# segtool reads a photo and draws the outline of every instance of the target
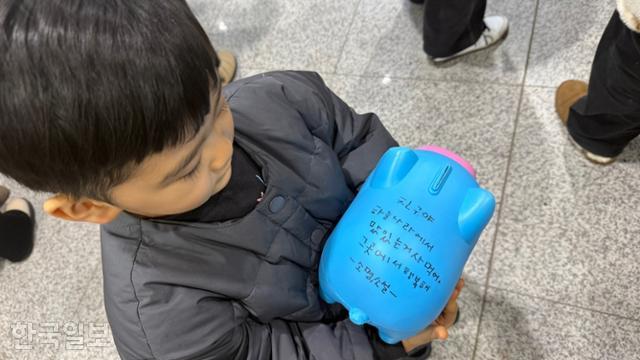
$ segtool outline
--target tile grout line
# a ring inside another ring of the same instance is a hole
[[[539,4],[540,0],[536,0],[534,11],[534,16],[531,31],[522,81],[520,85],[520,92],[519,96],[511,141],[511,145],[506,167],[504,181],[501,191],[500,201],[500,205],[496,219],[496,226],[491,247],[481,304],[478,323],[471,358],[471,360],[475,360],[477,353],[483,317],[487,301],[487,297],[491,275],[494,255],[502,217],[502,213],[506,203],[505,193],[508,184],[508,180],[514,152],[518,124],[521,113],[528,68],[531,54],[531,50],[536,26]]]
[[[451,79],[440,79],[420,77],[409,77],[381,75],[371,75],[353,74],[339,73],[335,72],[337,73],[330,74],[335,76],[352,77],[367,79],[378,79],[387,78],[391,80],[422,82],[426,81],[431,82],[438,82],[447,83],[462,84],[487,85],[487,81],[474,81]],[[491,85],[495,85],[511,87],[519,87],[523,85],[520,83],[508,83],[492,82]]]
[[[444,83],[474,85],[481,85],[486,86],[488,82],[478,81],[473,81],[450,79],[445,79],[423,78],[395,76],[371,75],[353,74],[333,72],[324,72],[324,75],[349,78],[374,79],[379,79],[388,78],[392,80],[405,81],[422,82],[426,81],[429,82]],[[523,83],[510,83],[492,82],[491,85],[510,87],[521,87]],[[274,71],[270,70],[254,68],[243,68],[243,71],[262,72]],[[535,85],[529,85],[526,87],[556,88],[552,86]]]
[[[579,305],[573,304],[568,303],[547,298],[524,293],[503,288],[495,286],[488,285],[488,287],[497,290],[512,294],[529,298],[539,300],[545,301],[556,305],[560,305],[573,308],[608,316],[615,317],[621,319],[640,323],[640,318],[635,318],[618,314],[608,312]]]
[[[341,47],[332,73],[330,74],[332,75],[336,74],[340,63],[342,58],[348,41],[357,15],[359,11],[362,0],[359,0],[355,7],[354,12],[352,16],[345,38]]]
[[[558,87],[554,85],[549,85],[531,84],[525,84],[526,89],[527,88],[531,88],[548,89],[555,89]]]

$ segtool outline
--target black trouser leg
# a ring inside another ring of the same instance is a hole
[[[34,226],[33,221],[29,216],[22,212],[17,210],[12,210],[5,213],[0,213],[0,258],[4,258],[13,262],[25,260],[31,254],[34,243]]]
[[[588,91],[588,95],[581,99],[571,108],[568,121],[568,130],[575,141],[585,149],[597,155],[609,157],[614,157],[621,153],[628,143],[640,134],[640,34],[633,32],[622,23],[616,11],[608,24],[601,39],[593,62]]]
[[[424,5],[423,46],[424,51],[429,55],[435,57],[444,57],[452,55],[470,46],[476,42],[486,27],[483,20],[486,6],[486,0],[426,0]]]

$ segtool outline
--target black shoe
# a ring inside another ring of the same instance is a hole
[[[31,255],[34,246],[35,224],[35,212],[31,203],[23,199],[14,199],[7,202],[7,206],[8,210],[4,213],[0,214],[0,258],[5,258],[12,262],[20,262],[25,260]],[[23,211],[21,206],[14,206],[14,202],[20,202],[22,201],[26,202],[26,207],[28,212]]]

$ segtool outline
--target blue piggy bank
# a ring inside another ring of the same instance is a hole
[[[328,239],[322,254],[319,271],[321,297],[328,303],[340,302],[348,311],[351,322],[360,325],[367,323],[377,328],[382,341],[392,344],[415,335],[432,323],[443,310],[482,231],[493,215],[496,201],[491,193],[479,187],[472,167],[460,157],[444,149],[431,146],[415,150],[403,147],[390,148],[383,156]]]

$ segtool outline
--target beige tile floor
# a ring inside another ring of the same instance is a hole
[[[329,85],[357,110],[376,112],[401,143],[412,146],[431,141],[458,151],[479,169],[481,183],[497,195],[499,206],[465,270],[468,285],[461,298],[462,320],[452,331],[451,340],[435,345],[433,359],[640,359],[640,141],[634,141],[615,165],[600,168],[585,161],[571,146],[553,111],[554,87],[567,77],[588,79],[591,61],[601,33],[614,9],[613,0],[489,0],[487,14],[504,14],[512,21],[509,36],[501,45],[437,67],[429,63],[421,50],[421,9],[407,0],[189,0],[192,7],[217,47],[231,49],[238,55],[241,76],[277,69],[301,69],[319,71]],[[98,228],[94,226],[66,223],[46,217],[38,210],[38,237],[35,252],[26,263],[0,265],[0,359],[118,359],[104,314]],[[38,208],[47,194],[35,194],[0,176],[0,182],[10,185],[16,194],[31,198]]]

